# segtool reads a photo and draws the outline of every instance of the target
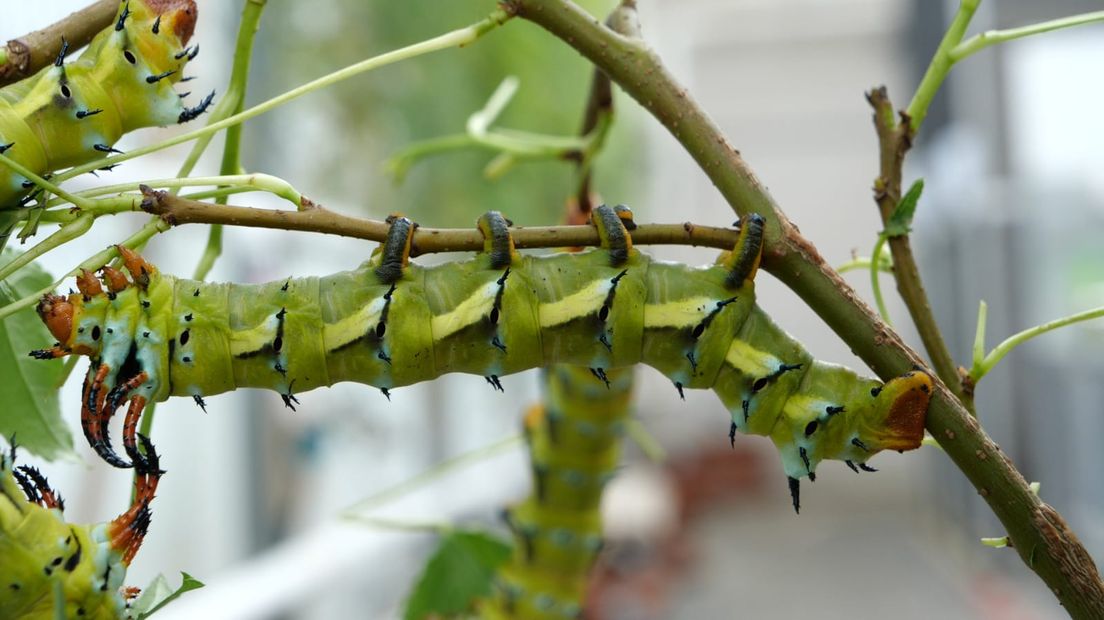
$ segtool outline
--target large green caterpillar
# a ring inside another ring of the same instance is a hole
[[[112,268],[105,271],[106,292],[88,272],[78,279],[79,294],[45,296],[37,309],[59,343],[32,354],[42,359],[77,354],[91,357],[82,400],[82,426],[96,452],[116,466],[130,466],[111,449],[104,430],[115,409],[128,402],[122,443],[133,462],[142,459],[133,435],[145,403],[186,395],[202,406],[204,397],[242,387],[275,389],[290,408],[297,403],[294,393],[349,380],[375,386],[389,396],[390,390],[455,372],[479,375],[501,390],[501,376],[558,362],[588,367],[596,381],[608,381],[606,370],[646,363],[666,375],[680,392],[688,388],[713,388],[732,415],[731,431],[770,436],[780,451],[797,510],[800,477],[813,477],[821,459],[840,459],[855,467],[882,449],[904,450],[919,447],[932,379],[919,370],[882,384],[839,366],[817,362],[755,305],[753,282],[761,254],[762,220],[756,216],[742,222],[738,243],[717,265],[701,268],[653,260],[633,248],[630,235],[615,210],[601,207],[593,217],[604,246],[587,252],[538,257],[515,253],[505,219],[493,212],[480,219],[486,249],[472,260],[425,268],[408,262],[414,224],[405,218],[393,218],[389,235],[374,258],[354,271],[266,284],[214,284],[165,276],[132,252],[120,247],[132,283]]]
[[[66,523],[63,515],[64,502],[36,468],[28,466],[15,466],[15,444],[0,455],[0,617],[7,619],[41,619],[74,618],[94,620],[113,620],[123,617],[129,599],[136,595],[136,590],[123,585],[128,566],[141,545],[151,518],[150,506],[161,474],[156,453],[147,438],[139,436],[147,455],[135,479],[134,499],[129,509],[108,523],[87,525]]]
[[[78,60],[65,64],[66,44],[56,62],[35,75],[0,90],[0,152],[38,175],[81,164],[117,151],[113,147],[123,134],[141,128],[187,122],[202,114],[212,102],[213,92],[193,107],[187,107],[173,86],[182,80],[184,67],[198,52],[198,47],[185,47],[192,34],[197,13],[195,0],[122,0],[113,26],[98,34]],[[14,220],[12,213],[2,213],[32,201],[36,193],[34,182],[5,166],[0,166],[0,248],[9,233]]]

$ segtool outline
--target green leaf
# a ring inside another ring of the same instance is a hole
[[[149,617],[169,603],[187,592],[204,587],[203,583],[197,580],[185,572],[181,572],[182,580],[181,586],[174,591],[163,575],[158,575],[143,591],[141,595],[130,607],[130,614],[138,620],[142,620]]]
[[[72,454],[73,444],[69,429],[62,420],[58,399],[58,386],[63,370],[63,360],[41,361],[28,356],[29,351],[50,346],[55,340],[32,308],[27,308],[0,321],[0,404],[0,434],[10,438],[15,435],[19,444],[31,452],[48,460]],[[52,281],[51,275],[32,263],[0,283],[0,307],[47,287]],[[0,258],[0,262],[5,264],[17,255],[14,251],[5,251]]]
[[[477,531],[451,531],[443,537],[437,551],[428,561],[425,569],[406,605],[404,620],[421,620],[430,616],[448,616],[469,610],[475,600],[490,594],[492,579],[498,567],[509,558],[511,551],[510,545],[486,533]]]
[[[923,179],[917,179],[901,199],[888,220],[884,233],[888,238],[903,236],[909,233],[911,225],[924,185]]]

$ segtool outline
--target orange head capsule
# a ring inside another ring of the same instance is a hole
[[[121,292],[129,286],[129,282],[124,274],[120,271],[109,266],[106,266],[101,269],[101,275],[104,282],[107,286],[110,292],[115,293]]]
[[[64,343],[69,340],[73,329],[73,320],[75,309],[72,303],[64,296],[49,293],[43,296],[36,309],[39,315],[51,333],[59,342]]]
[[[77,286],[82,295],[86,297],[95,297],[103,294],[103,290],[99,281],[92,272],[82,269],[80,274],[77,278]]]

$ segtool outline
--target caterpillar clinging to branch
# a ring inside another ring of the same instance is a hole
[[[633,248],[630,234],[615,210],[603,206],[593,217],[604,246],[588,252],[538,257],[516,253],[504,218],[493,211],[479,220],[486,247],[474,260],[424,267],[408,262],[414,223],[396,217],[380,253],[355,271],[258,285],[212,284],[165,276],[133,252],[120,247],[131,282],[116,270],[104,268],[105,290],[89,272],[78,279],[79,294],[45,296],[37,309],[59,344],[32,354],[44,358],[76,354],[91,357],[82,398],[82,427],[98,454],[116,466],[130,466],[111,449],[104,428],[117,408],[128,402],[122,445],[133,461],[142,461],[133,435],[145,404],[175,396],[190,396],[202,407],[204,397],[244,386],[278,390],[288,408],[298,404],[294,393],[347,380],[372,385],[385,392],[452,372],[480,375],[500,390],[503,375],[562,362],[590,368],[595,381],[607,381],[606,370],[646,363],[669,377],[680,394],[687,388],[714,389],[733,416],[730,430],[769,436],[780,450],[796,510],[800,477],[814,479],[818,463],[825,459],[844,460],[855,469],[882,449],[906,450],[920,446],[932,379],[916,371],[885,383],[861,378],[848,369],[816,361],[755,305],[753,281],[762,251],[762,219],[754,216],[743,221],[737,245],[718,265],[701,268],[653,260]]]
[[[187,122],[202,114],[212,102],[213,92],[193,107],[187,107],[173,85],[187,78],[182,74],[186,64],[197,55],[199,47],[185,47],[192,34],[197,14],[195,0],[122,0],[113,26],[98,34],[78,60],[65,64],[66,45],[54,64],[31,77],[0,90],[0,152],[39,175],[91,161],[117,151],[113,147],[122,135],[139,128]],[[0,164],[0,245],[10,230],[12,218],[2,212],[28,203],[36,191],[32,181]]]
[[[139,436],[147,456],[136,477],[134,498],[129,509],[110,522],[90,525],[70,524],[63,519],[64,502],[35,467],[15,465],[15,446],[0,453],[0,588],[0,617],[7,619],[28,618],[74,618],[104,620],[123,617],[127,599],[135,595],[135,590],[123,587],[127,568],[142,543],[151,519],[150,507],[161,473],[157,455],[147,438]]]

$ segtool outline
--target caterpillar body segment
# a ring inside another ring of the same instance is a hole
[[[136,129],[187,122],[202,114],[211,104],[213,93],[190,108],[173,88],[183,77],[185,66],[198,52],[198,47],[186,47],[194,29],[197,12],[195,0],[122,0],[114,24],[97,35],[78,59],[65,63],[65,48],[55,63],[35,75],[0,90],[0,152],[39,175],[85,163],[118,151],[113,147],[121,136]],[[29,202],[38,191],[30,180],[6,166],[0,165],[0,248],[15,221],[9,211]]]
[[[661,370],[680,392],[688,388],[714,389],[731,413],[733,430],[768,436],[780,447],[788,478],[814,477],[818,462],[827,458],[863,463],[881,449],[908,449],[920,446],[931,378],[918,371],[882,384],[840,367],[816,361],[754,304],[753,269],[759,249],[747,249],[762,238],[750,234],[719,266],[695,267],[654,260],[616,239],[599,216],[596,221],[607,246],[589,251],[545,256],[515,255],[505,267],[501,252],[483,252],[471,260],[426,267],[407,262],[410,243],[386,243],[382,252],[356,270],[324,276],[257,284],[213,284],[175,278],[134,260],[127,260],[134,283],[96,295],[47,296],[38,309],[60,343],[53,349],[34,354],[48,357],[73,353],[91,356],[95,368],[86,397],[90,420],[106,421],[110,406],[141,397],[146,403],[174,396],[201,398],[240,387],[276,389],[291,407],[296,393],[343,381],[366,383],[386,392],[455,371],[483,376],[493,383],[517,371],[563,363],[589,368],[597,381],[608,381],[608,370],[644,363]],[[734,286],[730,271],[740,265],[746,275]],[[402,265],[397,274],[389,267],[381,276],[380,265]],[[105,390],[116,394],[102,401]]]
[[[529,446],[533,481],[530,497],[505,512],[504,517],[514,536],[514,552],[510,561],[498,571],[492,596],[480,606],[481,618],[522,618],[540,620],[560,620],[580,617],[581,603],[585,598],[589,570],[603,545],[600,500],[605,484],[613,478],[620,456],[620,442],[629,413],[633,381],[632,368],[610,369],[606,375],[610,386],[595,380],[587,368],[558,364],[542,372],[543,404],[532,407],[524,418],[525,437]]]
[[[0,454],[0,559],[0,584],[4,592],[0,599],[0,617],[15,619],[87,618],[93,620],[112,620],[124,617],[127,601],[135,595],[135,590],[123,586],[127,569],[142,542],[150,523],[150,507],[161,473],[156,452],[146,437],[139,436],[147,455],[145,461],[150,467],[139,471],[135,481],[135,497],[129,509],[110,522],[88,525],[67,523],[64,518],[64,503],[35,467],[15,466],[15,447]]]
[[[612,368],[607,371],[557,363],[541,371],[542,404],[533,406],[524,418],[524,430],[531,461],[532,486],[529,498],[504,512],[504,517],[514,536],[514,552],[510,561],[496,572],[492,594],[480,607],[481,618],[523,618],[533,620],[571,619],[580,617],[590,569],[603,545],[600,500],[605,485],[614,475],[618,465],[624,424],[629,415],[634,376],[632,367]],[[629,259],[630,240],[626,232],[632,227],[631,212],[622,206],[613,212],[623,221],[611,220],[608,209],[595,214],[604,249],[610,250],[610,265],[617,268]],[[502,257],[512,254],[504,219],[492,212],[479,221],[488,239],[487,253],[494,251],[485,221],[499,217],[499,233],[493,237]]]

